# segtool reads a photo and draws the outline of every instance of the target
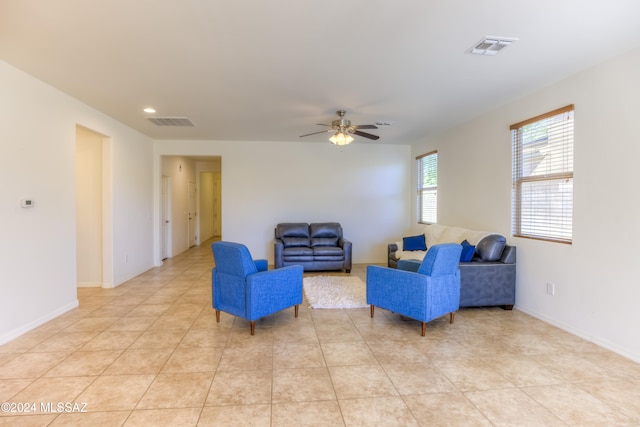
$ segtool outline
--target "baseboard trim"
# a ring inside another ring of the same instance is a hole
[[[108,284],[104,284],[103,287],[106,288],[115,288],[128,281],[133,279],[138,276],[148,271],[154,267],[153,265],[149,265],[141,271],[137,273],[133,273],[129,275],[122,278],[118,278],[113,282],[113,286],[109,286]]]
[[[631,353],[627,349],[623,348],[600,337],[595,336],[577,328],[554,319],[535,311],[521,305],[517,305],[517,309],[533,317],[557,327],[563,330],[586,340],[622,356],[640,364],[640,355]]]
[[[0,345],[2,345],[17,338],[22,335],[61,315],[79,306],[79,301],[76,299],[75,301],[65,305],[51,312],[0,336]]]
[[[100,282],[78,282],[77,285],[77,287],[102,287],[104,283]]]

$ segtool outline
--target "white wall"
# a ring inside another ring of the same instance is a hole
[[[4,343],[62,313],[77,306],[76,281],[76,215],[75,154],[76,126],[80,125],[111,138],[111,160],[113,167],[113,181],[106,184],[111,197],[112,223],[108,224],[113,230],[109,251],[112,266],[106,276],[117,284],[152,267],[152,142],[144,136],[0,60],[0,213],[2,236],[0,243],[0,343]],[[26,209],[20,208],[21,198],[33,198],[36,206]],[[130,254],[126,263],[125,254]]]
[[[98,123],[92,128],[111,137],[112,145],[112,160],[113,170],[112,176],[113,224],[114,284],[118,285],[153,267],[153,254],[152,250],[153,234],[153,160],[152,156],[153,144],[149,138],[113,120],[106,129],[104,124]]]
[[[635,50],[514,102],[413,148],[414,156],[436,148],[439,153],[439,222],[477,229],[494,230],[510,236],[511,148],[509,125],[571,103],[575,104],[574,241],[569,245],[516,238],[508,239],[518,247],[517,293],[516,306],[520,309],[640,362],[640,309],[640,281],[636,264],[638,256],[637,245],[640,240],[640,199],[636,196],[640,177],[640,138],[637,126],[640,94],[640,50]],[[555,283],[555,296],[546,295],[546,282]]]
[[[336,221],[342,224],[346,238],[353,242],[353,259],[355,263],[372,262],[386,262],[386,244],[397,239],[409,229],[411,190],[411,166],[410,147],[406,145],[388,145],[356,141],[340,152],[329,143],[282,142],[156,141],[156,211],[159,211],[160,156],[191,155],[222,156],[222,239],[246,243],[255,258],[266,258],[273,263],[273,235],[276,224],[280,222],[309,222]],[[156,262],[160,262],[159,245],[155,245]],[[159,231],[159,221],[154,227]]]

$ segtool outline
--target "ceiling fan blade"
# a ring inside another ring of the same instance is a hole
[[[380,138],[379,136],[368,133],[362,132],[354,129],[353,134],[370,139],[374,140],[378,140]]]
[[[331,126],[333,125],[326,124],[322,124],[319,123],[315,125],[326,126]]]
[[[317,132],[310,133],[308,134],[300,135],[300,137],[304,137],[313,135],[323,133],[331,132],[333,130],[331,129],[329,130],[325,130]]]
[[[351,126],[355,129],[377,129],[379,128],[375,125],[353,125],[355,126]]]

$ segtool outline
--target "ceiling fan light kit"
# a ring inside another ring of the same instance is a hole
[[[353,137],[340,131],[337,131],[333,136],[329,138],[329,141],[336,145],[341,146],[347,145],[351,143],[354,139]]]
[[[321,126],[330,126],[330,130],[310,133],[303,135],[299,136],[302,137],[328,132],[335,132],[328,140],[335,145],[342,146],[350,144],[354,139],[351,134],[374,140],[378,140],[379,136],[358,130],[361,129],[377,129],[377,125],[352,125],[350,120],[344,118],[346,111],[344,110],[339,110],[335,113],[340,117],[337,119],[332,121],[331,125],[323,124],[317,124]]]

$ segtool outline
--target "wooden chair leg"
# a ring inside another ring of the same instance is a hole
[[[370,306],[370,317],[372,318],[374,317],[374,313],[375,307],[372,303]]]
[[[454,322],[455,312],[451,312],[450,315],[450,324],[453,324]]]
[[[251,321],[250,324],[250,334],[253,335],[254,335],[255,329],[255,321]]]
[[[216,322],[219,323],[220,321],[220,312],[219,310],[215,310],[216,318]]]
[[[422,322],[421,331],[421,335],[424,337],[426,333],[426,328],[427,324],[426,322]]]
[[[295,318],[298,318],[299,310],[299,305],[296,304],[294,307]]]

